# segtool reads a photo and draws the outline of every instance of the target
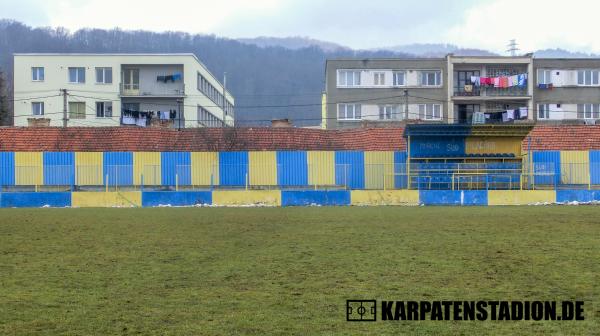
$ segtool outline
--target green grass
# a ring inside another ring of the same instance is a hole
[[[153,335],[381,335],[388,334],[495,335],[522,334],[588,335],[600,333],[600,207],[586,206],[562,207],[351,207],[329,208],[210,208],[98,209],[0,209],[0,335],[57,334],[90,335],[134,334]],[[585,321],[553,322],[445,321],[351,323],[345,322],[345,299],[370,298],[381,300],[585,300]]]

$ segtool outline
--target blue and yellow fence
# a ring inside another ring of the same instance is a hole
[[[531,153],[525,161],[473,163],[448,161],[443,163],[410,161],[407,151],[243,151],[235,152],[0,152],[0,187],[5,191],[146,191],[181,191],[223,189],[302,190],[462,190],[536,190],[583,189],[592,190],[600,188],[600,151],[539,151]],[[466,149],[470,151],[489,151],[488,144],[480,142],[467,142]],[[422,148],[435,151],[438,143],[426,143]],[[517,151],[508,142],[502,151]]]

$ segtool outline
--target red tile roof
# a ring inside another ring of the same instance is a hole
[[[156,128],[112,127],[74,127],[66,128],[46,127],[40,128],[18,127],[0,127],[0,151],[87,151],[94,152],[107,151],[224,151],[247,150],[366,150],[379,151],[406,150],[406,141],[403,135],[404,128],[380,128],[341,130],[327,130],[295,128],[200,128],[177,130]],[[572,125],[560,126],[536,126],[529,135],[532,150],[579,150],[600,149],[600,126]],[[523,142],[523,149],[528,150],[528,137]]]
[[[296,128],[198,128],[181,130],[154,128],[112,127],[71,127],[67,128],[45,127],[38,128],[20,127],[0,128],[0,151],[160,151],[224,151],[249,150],[404,150],[406,146],[402,128],[338,130],[327,130]]]
[[[530,142],[532,150],[600,150],[600,125],[562,125],[560,126],[536,126],[529,134]],[[523,142],[523,149],[527,151],[529,139],[525,138]]]

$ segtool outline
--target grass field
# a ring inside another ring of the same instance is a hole
[[[90,335],[134,334],[151,335],[380,335],[388,334],[453,335],[542,335],[600,335],[600,206],[556,207],[362,207],[316,208],[165,208],[141,209],[0,209],[0,335],[57,334]],[[523,322],[425,321],[350,323],[345,321],[345,300],[353,298],[387,300],[585,300],[585,321]]]

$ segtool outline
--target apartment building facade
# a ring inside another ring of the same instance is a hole
[[[177,128],[194,127],[221,127],[234,125],[234,98],[224,87],[193,54],[14,54],[14,126],[21,126],[127,126],[147,127],[154,126]]]
[[[535,58],[529,54],[515,57],[463,56],[448,55],[444,58],[400,59],[335,59],[327,61],[325,90],[322,107],[322,128],[387,127],[407,122],[450,123],[595,123],[600,117],[600,59],[557,59]]]
[[[442,58],[433,58],[429,59],[346,59],[326,60],[326,88],[323,100],[322,128],[349,128],[360,127],[364,125],[383,126],[406,120],[418,119],[436,122],[448,122],[448,102],[446,98],[448,89],[447,62]]]
[[[534,89],[534,96],[537,109],[536,118],[537,122],[552,123],[578,123],[595,124],[600,118],[600,59],[534,59],[536,82],[537,84]]]

